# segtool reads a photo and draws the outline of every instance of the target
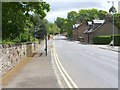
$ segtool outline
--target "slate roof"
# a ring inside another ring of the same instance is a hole
[[[93,23],[91,24],[90,20],[89,22],[88,20],[88,25],[89,25],[98,24],[98,26],[90,28],[88,29],[90,30],[86,30],[86,31],[82,33],[89,33],[93,32],[102,26],[105,22],[105,20],[100,20],[96,19],[91,22]]]

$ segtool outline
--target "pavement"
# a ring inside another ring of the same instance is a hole
[[[101,45],[89,44],[77,41],[74,42],[80,44],[92,45],[98,47],[102,49],[109,50],[117,52],[120,52],[120,46],[115,46],[105,45]]]
[[[103,45],[98,45],[99,48],[109,50],[113,51],[120,52],[120,46],[115,46]]]
[[[14,76],[15,77],[11,79],[8,84],[3,86],[3,88],[59,88],[59,86],[55,75],[54,72],[52,65],[51,57],[50,46],[50,41],[48,44],[48,56],[45,55],[44,46],[44,42],[42,42],[39,47],[36,51],[36,55],[29,61],[19,73]]]

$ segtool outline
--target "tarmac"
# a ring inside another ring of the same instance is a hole
[[[3,85],[3,88],[59,88],[58,82],[53,69],[52,65],[51,56],[50,47],[50,43],[48,43],[48,55],[46,56],[44,49],[45,45],[44,47],[44,42],[42,42],[39,46],[34,57],[32,57],[32,59],[26,64],[22,70],[15,75],[14,76],[9,82],[7,85]]]
[[[31,58],[24,67],[22,66],[22,63],[19,67],[23,67],[21,70],[14,75],[14,77],[10,79],[10,81],[5,85],[3,85],[3,88],[60,88],[59,83],[58,85],[58,81],[55,75],[55,73],[53,69],[51,58],[51,41],[48,41],[48,55],[46,56],[44,49],[45,45],[43,44],[46,42],[42,41],[39,45],[38,49],[36,49],[36,53],[34,57]],[[116,46],[112,47],[114,46],[104,45],[93,45],[102,49],[110,50],[118,52],[120,52],[120,51],[119,47]]]

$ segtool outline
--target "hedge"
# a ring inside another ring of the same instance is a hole
[[[112,40],[112,38],[113,36],[96,36],[98,37],[94,37],[93,40],[93,44],[105,44],[103,45],[109,44]],[[114,41],[114,45],[119,46],[120,46],[120,35],[114,35]]]
[[[120,35],[116,35],[114,38],[115,47],[116,46],[120,46]]]
[[[96,44],[109,44],[110,43],[112,39],[111,36],[98,36],[93,38],[93,43]]]

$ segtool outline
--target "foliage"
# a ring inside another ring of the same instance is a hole
[[[67,19],[58,17],[55,22],[57,25],[61,30],[61,32],[67,31],[65,32],[67,32],[67,36],[69,37],[73,37],[72,36],[73,25],[77,23],[81,23],[85,21],[93,20],[94,19],[99,19],[97,18],[101,19],[105,19],[105,17],[107,14],[107,12],[102,10],[92,9],[82,9],[78,12],[72,11],[67,14]]]
[[[116,46],[120,46],[120,35],[116,35],[114,36],[115,44]]]
[[[3,2],[2,5],[2,34],[3,32],[2,39],[4,40],[8,40],[12,41],[13,40],[18,41],[16,40],[20,41],[24,41],[31,40],[32,36],[32,31],[36,25],[37,20],[36,22],[35,18],[33,21],[33,14],[37,14],[42,20],[46,15],[46,11],[47,13],[50,9],[50,5],[45,2]],[[20,39],[22,40],[19,40]]]
[[[65,21],[66,23],[66,19],[58,17],[57,18],[55,22],[55,23],[60,29],[60,33],[63,33],[65,31],[63,26],[64,26]]]
[[[60,33],[60,28],[54,23],[48,23],[47,27],[49,28],[47,30],[48,34],[56,34]]]
[[[111,36],[98,36],[93,38],[93,43],[96,44],[109,44],[110,43],[112,39]]]
[[[112,40],[112,38],[113,36],[98,36],[93,38],[93,43],[96,44],[109,44]],[[120,41],[119,43],[120,37],[120,35],[114,35],[114,44],[116,46],[120,46]]]
[[[120,13],[118,13],[114,15],[115,26],[116,25],[119,29],[120,27]]]

